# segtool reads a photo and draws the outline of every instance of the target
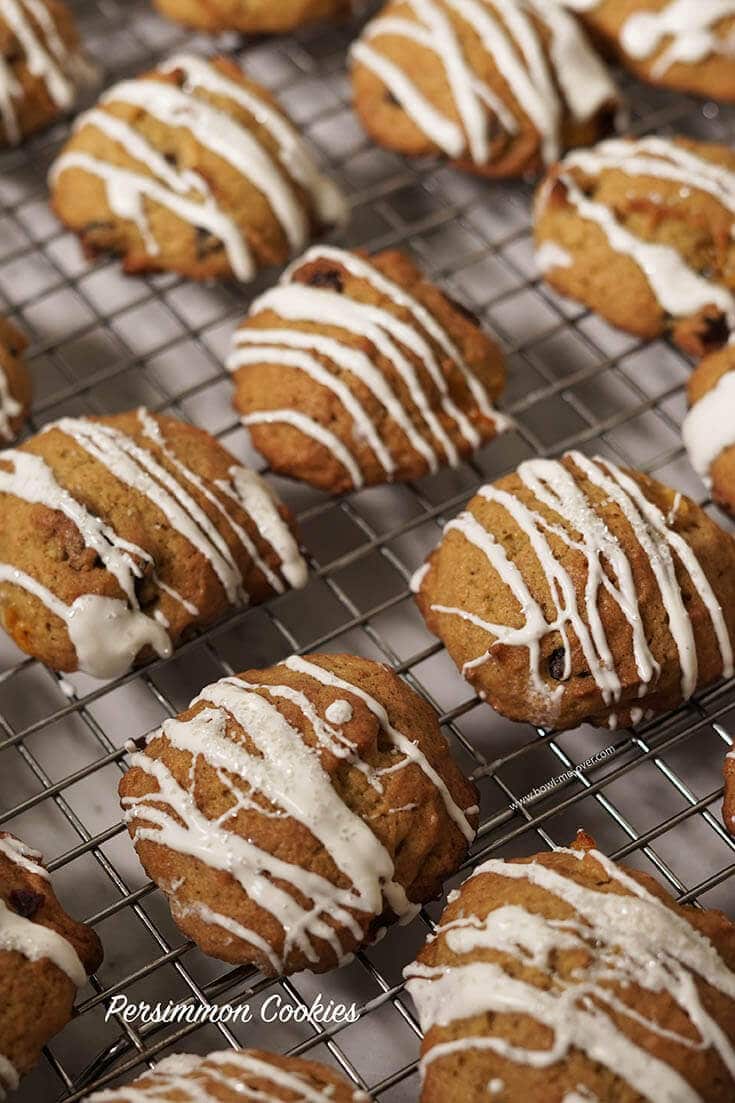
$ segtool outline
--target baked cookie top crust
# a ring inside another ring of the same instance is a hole
[[[340,19],[348,16],[352,8],[352,0],[154,0],[156,8],[167,17],[192,27],[212,33],[235,31],[256,34],[286,32],[327,19]]]

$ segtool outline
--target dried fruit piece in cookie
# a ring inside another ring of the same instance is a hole
[[[537,171],[556,160],[565,149],[592,143],[611,131],[620,103],[611,75],[573,16],[544,0],[390,0],[369,24],[352,50],[355,108],[366,130],[378,144],[410,156],[442,154],[463,169],[490,176],[509,177]]]
[[[43,1046],[70,1021],[77,990],[86,984],[87,976],[98,968],[102,960],[102,948],[97,936],[91,928],[72,919],[57,900],[40,854],[8,833],[0,832],[0,1098],[5,1098],[5,1090],[15,1090],[20,1078],[31,1070],[40,1058]]]
[[[306,566],[293,535],[291,517],[259,476],[242,466],[209,434],[182,422],[142,410],[103,418],[63,418],[17,448],[0,452],[0,512],[12,522],[0,526],[0,619],[19,647],[59,671],[81,670],[104,679],[124,673],[132,664],[155,655],[168,656],[177,644],[230,609],[306,584]]]
[[[618,865],[596,849],[592,839],[580,831],[574,846],[515,860],[492,859],[482,864],[450,899],[435,935],[405,972],[425,1035],[422,1047],[422,1103],[514,1103],[519,1100],[588,1103],[599,1101],[725,1103],[735,1097],[735,926],[722,912],[678,905],[651,875]]]
[[[27,339],[17,328],[5,319],[0,318],[0,445],[12,441],[19,432],[29,413],[32,394],[30,375],[22,354],[27,346]]]
[[[97,75],[94,68],[81,52],[79,38],[73,17],[67,5],[59,0],[3,0],[0,10],[0,146],[15,145],[28,135],[45,127],[73,106],[80,86],[92,83]]]
[[[585,304],[610,322],[642,338],[652,339],[670,331],[677,344],[696,357],[725,344],[735,327],[735,152],[724,146],[687,140],[648,137],[636,140],[610,140],[590,150],[577,150],[552,169],[538,191],[535,207],[535,232],[540,270],[554,289]]]
[[[143,76],[117,84],[106,92],[95,109],[80,116],[73,134],[51,170],[52,205],[63,223],[79,234],[86,251],[120,253],[126,272],[171,270],[196,279],[233,277],[246,282],[262,267],[283,262],[322,229],[344,219],[345,203],[334,185],[320,173],[302,139],[269,94],[226,58],[209,60],[191,55],[176,55]]]
[[[407,922],[464,860],[477,825],[476,791],[456,766],[432,709],[387,667],[350,655],[313,655],[307,658],[292,657],[276,667],[224,679],[203,689],[189,709],[151,735],[144,751],[131,755],[131,768],[119,784],[125,820],[146,873],[167,893],[176,924],[208,954],[231,963],[253,963],[270,976],[307,969],[320,973],[339,965],[395,919]]]
[[[505,373],[501,352],[474,317],[428,282],[405,255],[392,251],[370,258],[331,247],[316,247],[289,268],[278,285],[255,300],[245,323],[237,332],[228,365],[235,377],[235,404],[257,447],[275,470],[335,493],[382,482],[417,478],[447,463],[453,465],[496,435],[508,422],[491,405],[503,389]]]
[[[735,346],[729,345],[703,359],[688,381],[688,395],[690,410],[682,426],[683,437],[692,466],[711,490],[713,499],[735,517]]]
[[[86,1103],[138,1103],[149,1098],[160,1103],[181,1099],[227,1103],[244,1098],[273,1103],[370,1103],[370,1098],[366,1093],[356,1089],[331,1068],[317,1062],[250,1049],[216,1052],[204,1057],[187,1054],[176,1054],[166,1058],[133,1082],[130,1086],[100,1091],[86,1098]]]
[[[342,19],[350,13],[353,0],[155,0],[155,5],[162,14],[186,25],[213,33],[231,30],[247,33],[279,33],[292,31],[302,26],[329,19]]]
[[[418,603],[430,629],[440,637],[467,679],[492,706],[510,718],[562,731],[586,722],[601,726],[631,725],[647,715],[675,709],[701,687],[732,673],[735,641],[735,541],[690,500],[646,476],[572,451],[558,461],[540,459],[523,462],[517,472],[481,489],[464,512],[447,525],[443,540],[414,580]]]
[[[577,12],[592,35],[640,78],[652,84],[692,93],[716,100],[735,101],[735,0],[626,0],[559,0],[568,9]]]

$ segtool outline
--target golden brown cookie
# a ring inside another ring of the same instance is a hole
[[[730,832],[735,835],[735,751],[730,751],[726,756],[724,770],[724,780],[725,788],[723,808],[723,821]]]
[[[725,344],[735,329],[735,152],[724,146],[687,140],[649,137],[639,140],[609,140],[590,150],[576,150],[550,171],[536,196],[535,231],[539,269],[558,292],[582,302],[613,324],[647,340],[669,333],[686,352],[698,357]]]
[[[428,282],[406,256],[394,250],[369,258],[332,247],[315,247],[288,270],[279,284],[254,301],[245,324],[237,331],[228,365],[235,377],[235,404],[258,447],[274,470],[335,493],[383,482],[418,478],[445,463],[454,466],[505,427],[507,422],[491,406],[503,389],[505,374],[501,352],[475,317]]]
[[[162,14],[174,20],[208,32],[238,31],[246,33],[283,33],[323,20],[345,18],[350,12],[353,0],[154,0],[155,5]]]
[[[243,1098],[260,1100],[264,1103],[349,1103],[370,1103],[370,1098],[366,1093],[356,1089],[332,1069],[320,1063],[299,1058],[288,1057],[252,1049],[219,1051],[203,1057],[186,1054],[176,1054],[164,1059],[151,1071],[146,1072],[128,1087],[97,1092],[86,1098],[86,1103],[130,1103],[149,1098],[164,1103],[187,1099],[207,1100],[213,1103],[242,1103]]]
[[[652,876],[616,864],[596,849],[593,840],[581,831],[573,847],[514,860],[493,859],[483,863],[450,900],[434,937],[405,972],[425,1035],[422,1047],[422,1103],[642,1103],[686,1100],[701,1103],[730,1103],[735,1096],[735,925],[722,913],[678,905]]]
[[[690,410],[682,426],[683,438],[692,465],[711,491],[713,499],[735,517],[735,346],[729,345],[703,359],[688,381],[688,395]]]
[[[85,985],[87,978],[102,962],[102,948],[96,933],[89,927],[72,919],[58,902],[39,854],[8,833],[0,832],[0,1098],[6,1098],[4,1089],[13,1090],[19,1081],[39,1060],[43,1046],[70,1021],[77,990]]]
[[[595,39],[640,78],[652,84],[695,94],[716,100],[735,101],[735,69],[733,43],[735,36],[735,0],[559,0],[565,7],[577,13]]]
[[[0,146],[15,145],[28,135],[45,127],[73,106],[80,86],[91,83],[95,77],[95,71],[80,49],[79,37],[73,17],[67,5],[59,0],[4,0],[0,13]]]
[[[203,689],[190,708],[149,737],[145,750],[131,755],[131,768],[119,783],[124,816],[139,857],[151,879],[167,894],[176,923],[206,953],[233,964],[252,963],[269,975],[326,971],[345,961],[395,919],[407,922],[464,860],[477,825],[476,791],[456,766],[432,709],[386,666],[350,655],[313,655],[306,659],[294,656],[278,666],[225,679]]]
[[[621,103],[609,72],[573,16],[545,0],[389,0],[352,48],[354,102],[363,126],[378,144],[409,156],[442,155],[463,169],[493,177],[512,177],[535,171],[556,160],[565,149],[592,143],[611,131]]]
[[[224,614],[230,608],[263,601],[272,594],[306,584],[306,566],[293,535],[291,517],[259,476],[242,466],[208,433],[170,418],[141,410],[103,418],[63,418],[17,448],[0,452],[0,512],[12,523],[0,525],[0,619],[20,649],[60,671],[83,670],[100,678],[114,677],[155,654],[167,658],[177,644]]]
[[[28,343],[24,335],[13,325],[5,319],[0,318],[0,445],[13,440],[20,430],[29,413],[32,394],[30,374],[23,358],[23,353]]]
[[[160,64],[156,70],[114,86],[106,92],[95,109],[82,115],[50,174],[53,208],[64,225],[77,232],[87,253],[111,252],[121,255],[126,272],[172,270],[194,279],[231,278],[248,281],[260,267],[283,262],[326,226],[343,220],[345,203],[334,185],[320,174],[304,142],[270,95],[227,59],[208,60],[192,55],[178,55]]]
[[[430,629],[440,637],[465,677],[494,708],[512,719],[562,731],[585,722],[613,727],[632,725],[651,715],[676,708],[699,688],[733,672],[735,637],[735,541],[689,499],[640,473],[618,467],[609,461],[570,451],[560,461],[539,459],[522,462],[517,472],[481,489],[461,515],[447,525],[443,540],[413,581],[418,603]]]

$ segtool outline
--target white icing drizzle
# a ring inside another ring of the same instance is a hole
[[[21,414],[23,407],[11,393],[8,378],[0,365],[0,440],[11,441],[14,436],[12,421]]]
[[[381,729],[399,753],[404,756],[406,761],[396,768],[402,768],[411,763],[416,764],[440,792],[448,814],[469,843],[475,839],[475,830],[468,821],[466,812],[461,809],[454,800],[446,784],[433,767],[426,756],[416,743],[392,724],[387,711],[383,705],[359,686],[339,677],[329,670],[300,656],[292,656],[282,664],[294,671],[310,676],[322,684],[357,696],[363,701],[379,722]]]
[[[44,0],[0,0],[0,17],[14,35],[24,55],[24,60],[31,74],[42,81],[50,98],[61,111],[72,107],[78,83],[89,75],[89,66],[78,53],[67,50],[59,34],[53,17]],[[8,142],[16,145],[21,139],[16,102],[23,92],[10,64],[0,58],[0,113]]]
[[[545,973],[549,982],[543,989],[513,976],[497,963],[478,961],[433,967],[415,963],[407,968],[408,989],[417,1005],[423,1030],[446,1026],[474,1015],[501,1013],[529,1015],[553,1032],[551,1047],[535,1051],[491,1035],[467,1036],[432,1046],[422,1061],[423,1072],[436,1059],[475,1049],[495,1052],[504,1059],[539,1069],[549,1068],[566,1059],[572,1049],[581,1050],[591,1062],[602,1064],[652,1103],[702,1103],[701,1097],[678,1071],[643,1047],[616,1025],[613,1013],[688,1050],[714,1049],[735,1078],[735,1050],[722,1029],[709,1014],[694,979],[700,978],[732,1000],[735,996],[735,975],[728,968],[713,944],[680,914],[671,909],[597,850],[583,860],[597,862],[621,891],[599,892],[537,861],[522,864],[493,859],[478,867],[473,877],[488,874],[526,882],[564,901],[576,914],[568,919],[553,920],[519,906],[498,907],[482,919],[471,914],[439,928],[438,934],[460,958],[482,949],[493,949]],[[610,988],[611,983],[624,988],[631,984],[655,993],[665,993],[685,1012],[696,1037],[681,1035],[640,1014]],[[553,968],[554,953],[581,950],[590,960],[571,978],[562,978]],[[560,851],[582,861],[580,851]],[[588,1099],[580,1085],[575,1098]]]
[[[20,1078],[17,1070],[7,1057],[0,1053],[0,1100],[5,1100],[7,1097],[7,1091],[15,1091],[19,1084]]]
[[[406,347],[417,357],[438,393],[443,411],[472,449],[482,442],[478,432],[451,397],[441,363],[424,333],[435,342],[461,375],[484,417],[494,420],[497,431],[503,431],[510,423],[493,408],[486,390],[445,330],[420,302],[362,258],[338,248],[315,247],[287,269],[278,286],[258,298],[251,307],[250,318],[271,310],[289,322],[333,325],[368,338],[391,363],[408,390],[430,438],[426,439],[384,376],[365,353],[341,340],[291,328],[241,328],[235,335],[235,346],[227,365],[231,372],[249,364],[268,363],[302,371],[336,395],[354,423],[353,436],[369,445],[390,480],[397,466],[375,423],[349,385],[316,358],[321,355],[361,382],[400,427],[413,447],[425,459],[432,472],[440,465],[437,444],[449,464],[459,463],[458,451],[436,414],[421,378],[400,347]],[[410,325],[390,311],[338,294],[328,289],[292,282],[298,269],[315,260],[331,261],[368,283],[411,315]],[[355,488],[363,485],[364,479],[357,458],[332,430],[296,410],[272,410],[252,413],[243,418],[245,425],[288,423],[322,443],[349,473]]]
[[[228,872],[250,897],[277,919],[284,931],[284,947],[279,958],[271,946],[268,957],[282,971],[292,947],[297,946],[311,962],[318,960],[314,939],[327,940],[340,962],[345,956],[339,933],[325,921],[329,915],[359,940],[362,930],[352,911],[381,915],[387,903],[398,918],[413,917],[416,910],[395,878],[392,858],[369,826],[342,801],[320,761],[318,751],[309,746],[268,697],[285,697],[300,711],[321,744],[327,738],[330,751],[340,733],[327,728],[306,696],[285,686],[253,685],[236,678],[227,678],[205,688],[192,704],[203,703],[206,707],[190,721],[169,720],[160,732],[174,748],[192,755],[189,787],[182,787],[162,761],[141,753],[131,754],[131,764],[145,771],[158,785],[158,791],[143,797],[124,797],[124,817],[128,823],[135,821],[134,841],[149,840],[198,859],[210,867]],[[336,866],[351,884],[349,889],[337,887],[325,878],[270,854],[228,828],[228,821],[243,807],[264,811],[253,795],[260,794],[280,812],[303,824],[328,852]],[[232,809],[215,821],[206,818],[196,804],[192,789],[198,760],[214,768],[233,799]],[[206,918],[262,950],[262,937],[208,911]],[[232,717],[245,731],[259,753],[255,754],[226,734],[227,717]],[[304,908],[292,894],[276,885],[273,878],[290,885],[313,903]],[[347,747],[339,746],[339,753],[348,754]],[[243,791],[235,779],[249,786]]]
[[[691,464],[707,485],[711,485],[710,471],[713,463],[725,451],[735,445],[735,371],[728,371],[722,375],[715,385],[696,402],[685,417],[682,427],[683,439]]]
[[[42,856],[38,851],[25,844],[20,840],[11,835],[0,837],[0,852],[12,862],[32,874],[48,880],[49,875],[45,867],[41,864]]]
[[[47,959],[68,976],[77,988],[84,987],[87,977],[86,972],[74,948],[69,941],[55,931],[15,913],[0,898],[0,950],[8,952],[18,952],[31,962]]]
[[[694,314],[708,306],[716,306],[726,318],[731,328],[735,328],[735,297],[724,285],[703,277],[692,268],[674,247],[649,242],[635,235],[619,222],[610,207],[589,198],[571,175],[563,171],[558,178],[565,188],[567,202],[575,208],[584,220],[595,223],[605,236],[612,250],[633,260],[643,272],[655,297],[663,310],[673,318],[680,318]],[[574,153],[571,157],[571,168],[579,155]],[[562,162],[562,168],[569,166],[569,158]],[[663,167],[658,173],[666,171]]]
[[[554,268],[563,268],[570,267],[573,263],[573,259],[568,251],[553,241],[544,241],[536,251],[535,258],[538,271],[543,274]]]
[[[636,12],[629,16],[620,30],[620,45],[634,59],[645,60],[651,57],[666,43],[666,47],[656,61],[652,71],[654,77],[661,78],[676,63],[696,64],[714,55],[732,58],[735,54],[735,37],[724,38],[717,34],[716,25],[722,20],[735,15],[735,0],[672,0],[658,11]]]
[[[331,703],[328,707],[325,713],[325,718],[332,724],[340,726],[349,723],[353,718],[353,710],[351,705],[347,700],[338,699]]]
[[[326,1103],[333,1098],[334,1090],[331,1085],[320,1089],[292,1068],[286,1069],[267,1060],[255,1051],[241,1050],[228,1050],[201,1057],[185,1054],[176,1054],[161,1061],[155,1069],[145,1074],[132,1086],[100,1091],[89,1097],[88,1103],[115,1103],[119,1100],[128,1103],[145,1103],[173,1092],[194,1103],[216,1103],[220,1096],[212,1095],[205,1083],[210,1081],[234,1094],[263,1103],[279,1103],[283,1098],[282,1092],[286,1091],[295,1103]],[[248,1088],[247,1083],[250,1079],[267,1080],[272,1086],[272,1090]],[[352,1092],[353,1103],[370,1103],[369,1098],[364,1092],[356,1090]]]
[[[218,513],[276,592],[284,592],[284,584],[259,554],[252,538],[232,517],[226,499],[236,502],[252,519],[261,537],[281,556],[282,575],[293,585],[304,585],[307,569],[286,522],[281,518],[270,491],[255,474],[235,465],[230,471],[231,481],[214,484],[224,500],[199,476],[183,464],[167,444],[158,421],[142,408],[137,415],[144,434],[163,454],[176,473],[176,477],[156,459],[152,452],[118,429],[103,423],[68,417],[50,426],[66,434],[121,482],[145,496],[161,511],[172,528],[209,562],[220,581],[231,605],[246,602],[242,574],[225,538],[188,489],[194,486]],[[116,677],[127,670],[140,650],[149,644],[160,657],[169,657],[173,649],[164,618],[142,613],[134,586],[153,559],[144,549],[120,537],[111,526],[93,514],[58,482],[43,457],[19,450],[5,450],[0,465],[0,492],[61,512],[75,525],[87,548],[93,549],[125,594],[125,600],[88,594],[78,598],[69,607],[35,579],[9,564],[0,564],[0,580],[18,585],[41,600],[51,612],[65,621],[81,669],[100,678]],[[154,572],[154,583],[196,618],[200,611]]]
[[[309,218],[292,185],[295,180],[306,190],[321,221],[342,221],[345,210],[344,201],[332,183],[320,175],[307,149],[289,122],[254,92],[237,84],[204,59],[180,54],[159,66],[161,74],[182,70],[186,79],[182,88],[165,81],[140,79],[122,82],[110,89],[100,101],[103,106],[80,116],[75,129],[91,125],[106,134],[147,170],[143,173],[73,150],[63,154],[52,167],[50,179],[53,184],[65,170],[77,167],[104,181],[108,204],[116,216],[136,223],[149,256],[157,256],[160,250],[150,226],[146,198],[165,207],[191,226],[204,228],[224,244],[234,275],[243,282],[252,278],[256,267],[246,232],[224,208],[201,173],[172,166],[140,131],[103,107],[120,103],[136,106],[166,126],[187,129],[198,143],[233,167],[266,198],[292,250],[304,248],[310,235]],[[278,162],[246,125],[196,92],[200,90],[225,97],[245,108],[278,144]]]
[[[590,119],[605,103],[616,101],[616,91],[608,73],[572,16],[542,0],[493,0],[492,6],[478,0],[407,0],[413,19],[381,14],[366,27],[360,40],[352,48],[353,60],[369,69],[383,82],[413,121],[446,155],[455,159],[469,156],[477,166],[489,163],[491,147],[489,116],[495,117],[509,136],[519,132],[518,107],[540,133],[545,163],[556,161],[561,150],[561,131],[566,110],[577,119]],[[392,37],[403,38],[433,52],[442,63],[461,125],[437,109],[399,64],[385,55],[374,41]],[[447,10],[470,25],[499,70],[501,79],[516,103],[510,105],[472,69]],[[543,23],[549,35],[549,46],[545,48],[535,21]]]
[[[508,492],[489,485],[478,491],[483,498],[502,507],[525,534],[543,572],[556,614],[548,621],[541,603],[532,595],[518,566],[508,555],[503,544],[468,511],[447,525],[445,532],[457,532],[479,549],[517,601],[525,622],[518,628],[491,623],[475,612],[436,603],[431,608],[442,614],[459,617],[494,636],[497,643],[528,648],[530,683],[536,693],[555,705],[564,691],[562,684],[551,691],[540,670],[540,643],[551,631],[560,633],[564,650],[563,682],[572,674],[569,632],[572,628],[605,705],[620,701],[623,689],[598,605],[603,591],[612,598],[629,626],[642,698],[656,683],[660,669],[647,640],[631,563],[620,542],[608,527],[574,477],[559,461],[533,460],[519,465],[518,476],[535,498],[568,524],[571,532]],[[723,612],[692,548],[626,473],[609,461],[572,452],[569,456],[581,473],[621,510],[651,567],[680,660],[682,697],[687,700],[697,687],[698,665],[693,628],[676,575],[675,556],[687,572],[706,609],[719,646],[725,678],[733,673],[733,649]],[[550,540],[551,535],[585,558],[586,582],[582,595],[570,572],[558,560]],[[464,665],[464,673],[491,661],[493,646]]]

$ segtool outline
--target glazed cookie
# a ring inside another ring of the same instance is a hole
[[[279,33],[292,31],[304,25],[328,19],[345,18],[350,12],[353,0],[265,0],[154,0],[156,6],[163,15],[192,27],[210,32],[237,31],[248,33]]]
[[[119,783],[124,816],[139,857],[149,876],[168,896],[175,922],[209,955],[234,964],[252,963],[269,975],[326,971],[344,962],[395,919],[407,923],[460,865],[475,834],[478,815],[475,789],[459,772],[431,708],[386,666],[348,655],[313,655],[307,659],[294,657],[275,667],[227,678],[205,688],[189,709],[151,735],[144,750],[131,755],[131,768]]]
[[[5,319],[0,318],[0,445],[12,441],[20,430],[28,415],[31,401],[31,384],[30,375],[22,355],[27,345],[26,338],[17,328]]]
[[[735,326],[735,151],[724,146],[687,140],[649,137],[636,140],[610,140],[590,150],[577,150],[552,169],[538,192],[535,208],[535,226],[539,268],[556,291],[582,302],[613,324],[647,340],[669,332],[686,352],[698,357],[726,343]]]
[[[69,8],[59,0],[3,0],[0,10],[0,146],[16,145],[25,137],[43,128],[72,107],[81,85],[92,84],[96,76],[94,68],[81,52],[77,30]]]
[[[546,0],[389,0],[352,49],[354,97],[357,113],[370,136],[382,146],[410,156],[442,154],[463,169],[495,177],[512,177],[536,171],[556,160],[565,149],[594,142],[611,130],[620,104],[611,76],[573,16]]]
[[[735,835],[735,751],[731,751],[726,755],[724,773],[725,794],[723,808],[723,819],[726,827]]]
[[[626,726],[681,705],[699,688],[733,672],[733,646],[735,639],[735,542],[693,502],[641,473],[622,469],[606,460],[571,452],[559,460],[524,461],[515,473],[481,489],[462,514],[447,525],[442,542],[413,581],[418,603],[430,629],[440,637],[466,678],[495,709],[512,719],[562,731],[586,722],[599,726]]]
[[[14,1091],[20,1078],[31,1070],[40,1058],[42,1047],[70,1021],[77,990],[85,986],[88,977],[102,962],[102,946],[91,928],[70,918],[57,900],[40,854],[8,833],[0,832],[0,1098],[5,1099],[5,1089]]]
[[[235,335],[234,350],[228,362],[236,384],[235,403],[251,433],[255,447],[265,455],[273,469],[334,493],[377,483],[418,478],[446,463],[453,466],[504,428],[507,422],[491,406],[505,384],[501,351],[480,328],[479,321],[426,280],[407,257],[397,252],[385,252],[370,259],[335,248],[316,247],[287,270],[279,285],[256,299],[242,328]]]
[[[175,646],[234,607],[256,602],[306,582],[306,567],[293,536],[288,512],[274,498],[264,480],[240,465],[213,437],[195,427],[142,410],[104,418],[63,418],[16,449],[0,452],[0,512],[13,522],[0,527],[0,619],[20,649],[60,671],[83,670],[102,679],[121,675],[133,664],[156,655],[168,657]]]
[[[722,913],[678,905],[652,876],[617,865],[595,848],[592,840],[581,832],[574,846],[521,859],[486,861],[450,899],[435,936],[406,971],[407,987],[417,1007],[425,1035],[422,1045],[422,1103],[587,1103],[729,1103],[735,1096],[735,925]]]
[[[735,100],[735,0],[559,0],[565,7],[578,13],[593,36],[639,77],[653,84],[692,93],[716,100]]]
[[[729,345],[704,359],[689,379],[688,392],[690,411],[684,421],[682,429],[684,441],[692,465],[711,491],[713,499],[735,517],[735,346]]]
[[[345,218],[345,205],[336,188],[320,174],[305,144],[270,95],[247,77],[230,60],[178,55],[139,78],[115,85],[105,93],[97,107],[79,118],[73,134],[50,171],[53,208],[63,223],[79,234],[85,250],[91,254],[107,251],[121,255],[127,273],[170,270],[195,279],[222,278],[251,279],[259,267],[280,263],[305,246],[315,233]]]
[[[218,1052],[203,1057],[186,1054],[176,1054],[161,1061],[154,1070],[145,1073],[128,1087],[99,1091],[88,1097],[85,1103],[133,1103],[150,1098],[161,1103],[185,1099],[205,1103],[240,1103],[245,1098],[271,1103],[370,1103],[370,1098],[366,1093],[356,1089],[330,1068],[317,1062],[249,1049]]]

